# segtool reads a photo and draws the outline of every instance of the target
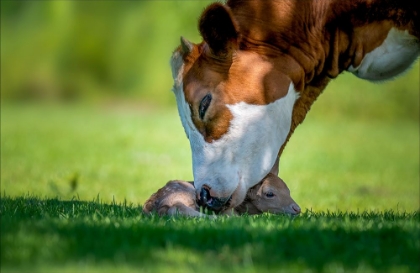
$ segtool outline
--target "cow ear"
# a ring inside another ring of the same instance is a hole
[[[202,14],[199,23],[199,31],[204,40],[209,46],[213,54],[220,56],[229,54],[232,50],[236,49],[239,35],[238,26],[231,12],[230,8],[220,3],[214,3],[207,7]]]

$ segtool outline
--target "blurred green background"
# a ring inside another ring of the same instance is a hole
[[[162,104],[172,104],[173,98],[167,93],[171,86],[171,75],[168,63],[171,53],[179,43],[179,37],[183,35],[198,43],[197,20],[202,10],[211,1],[63,1],[2,1],[1,9],[2,99],[21,100],[83,100],[108,97],[131,98]]]
[[[105,202],[125,200],[140,204],[170,179],[192,179],[190,149],[177,114],[175,99],[170,91],[172,84],[169,59],[182,34],[194,43],[200,41],[197,25],[199,14],[210,1],[1,1],[1,179],[2,193],[15,196],[29,194],[45,197],[78,198],[90,201],[99,194]],[[417,61],[412,69],[394,81],[378,84],[369,83],[346,73],[331,83],[314,105],[306,120],[296,131],[284,152],[281,163],[281,176],[288,183],[294,198],[302,207],[321,210],[394,209],[417,210],[419,206],[419,66]]]

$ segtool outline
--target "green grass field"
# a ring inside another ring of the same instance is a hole
[[[229,218],[223,217],[215,220],[159,217],[139,215],[140,207],[124,204],[77,201],[43,200],[27,197],[13,199],[3,198],[1,202],[2,219],[1,226],[2,233],[1,254],[2,272],[417,272],[420,268],[418,263],[419,245],[418,235],[419,227],[419,213],[403,213],[394,211],[355,213],[316,213],[307,211],[295,219],[284,216],[263,215]]]
[[[141,215],[141,204],[154,192],[171,179],[192,179],[190,151],[173,101],[173,108],[152,106],[139,102],[112,101],[93,104],[29,104],[1,102],[1,272],[286,272],[419,272],[420,239],[419,196],[419,118],[418,65],[410,73],[396,81],[381,86],[365,83],[347,74],[332,83],[315,104],[304,123],[296,131],[282,157],[280,172],[290,189],[293,197],[303,210],[303,214],[293,219],[286,216],[261,215],[230,218],[223,217],[217,220],[149,217]]]

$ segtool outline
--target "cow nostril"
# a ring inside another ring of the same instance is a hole
[[[200,196],[200,200],[202,204],[206,204],[209,199],[211,198],[210,195],[209,191],[208,189],[203,187],[202,189],[201,187]]]
[[[203,207],[208,208],[213,211],[219,211],[230,201],[231,197],[227,198],[222,198],[212,197],[208,188],[204,187],[202,187],[200,191],[200,199],[198,203],[199,205]]]

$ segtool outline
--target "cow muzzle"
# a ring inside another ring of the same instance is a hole
[[[232,196],[225,198],[219,198],[210,196],[210,192],[207,188],[203,187],[202,187],[200,191],[200,198],[198,204],[203,207],[207,208],[213,211],[218,212],[228,205],[230,200],[231,200]]]

